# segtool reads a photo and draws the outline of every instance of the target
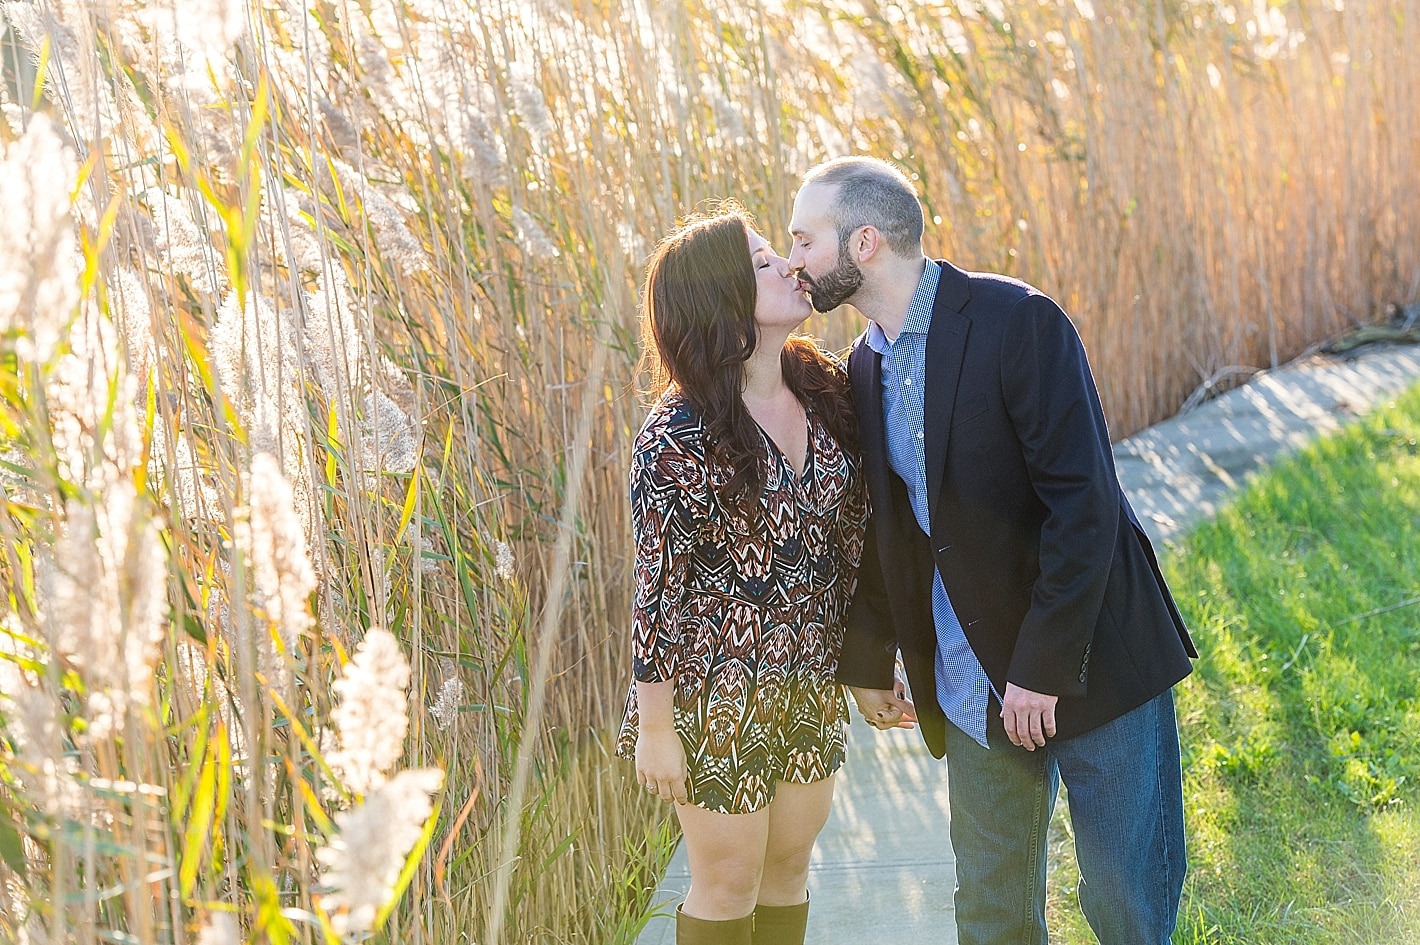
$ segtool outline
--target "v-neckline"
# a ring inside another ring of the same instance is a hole
[[[808,408],[804,406],[803,410],[805,437],[804,452],[802,468],[796,468],[791,457],[785,451],[775,438],[756,421],[755,422],[761,433],[779,457],[783,464],[793,476],[796,482],[801,482],[807,473],[813,452],[813,430]]]

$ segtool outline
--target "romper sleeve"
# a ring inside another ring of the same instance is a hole
[[[635,548],[632,623],[633,676],[640,682],[659,682],[676,679],[681,663],[681,636],[678,621],[689,563],[700,530],[709,517],[712,490],[703,453],[672,429],[640,438],[631,463],[631,513]]]

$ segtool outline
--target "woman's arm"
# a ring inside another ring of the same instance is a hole
[[[636,548],[632,618],[633,677],[640,682],[673,682],[681,668],[681,641],[678,617],[684,597],[689,560],[700,529],[709,515],[710,489],[704,458],[693,449],[686,431],[663,429],[639,445],[632,459],[631,494],[632,527]]]
[[[639,732],[636,745],[635,760],[638,782],[664,800],[686,803],[688,799],[686,779],[687,773],[685,751],[674,725],[673,709],[674,681],[653,683],[638,681],[635,686],[639,716]]]
[[[695,440],[682,430],[664,430],[638,445],[632,464],[632,522],[636,548],[632,635],[633,666],[639,722],[635,754],[637,781],[664,800],[685,803],[688,799],[686,753],[674,725],[674,693],[682,667],[679,616],[693,546],[710,510],[710,487],[703,457],[693,448]]]

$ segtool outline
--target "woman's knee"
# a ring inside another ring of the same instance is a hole
[[[753,907],[764,875],[764,863],[739,857],[722,859],[710,864],[703,865],[692,878],[692,884],[697,894],[725,904],[746,904],[747,910]]]
[[[810,863],[811,847],[799,850],[771,852],[766,858],[761,883],[761,890],[773,892],[777,899],[786,894],[798,895],[806,886]],[[794,902],[800,901],[795,897]]]

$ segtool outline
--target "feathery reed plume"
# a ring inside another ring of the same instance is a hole
[[[247,428],[249,443],[254,451],[274,453],[289,463],[296,450],[295,431],[305,427],[305,405],[299,384],[303,365],[299,362],[296,330],[288,313],[278,313],[267,300],[249,293],[243,306],[233,291],[222,304],[209,341],[213,364],[224,392]]]
[[[253,453],[270,453],[281,460],[281,467],[294,495],[295,510],[305,534],[313,568],[321,574],[322,512],[301,438],[309,426],[302,379],[307,368],[300,356],[300,332],[291,307],[277,312],[270,302],[254,293],[247,294],[246,304],[240,304],[233,290],[217,311],[217,322],[208,341],[216,378],[247,431],[247,440]]]
[[[69,126],[77,140],[98,141],[113,133],[120,123],[120,111],[108,83],[99,80],[93,49],[92,26],[88,9],[73,9],[70,5],[54,3],[46,4],[11,0],[2,4],[4,16],[18,32],[21,40],[38,57],[48,41],[49,67],[44,77],[46,92],[50,100],[61,104],[70,114]]]
[[[368,485],[374,481],[367,477],[378,471],[400,473],[407,473],[414,469],[418,459],[419,441],[416,429],[402,409],[386,394],[376,389],[362,399],[361,454]]]
[[[72,752],[65,750],[61,703],[42,672],[24,666],[43,666],[41,654],[25,642],[26,635],[13,614],[0,623],[0,717],[5,737],[17,756],[8,769],[17,779],[27,799],[48,816],[78,819],[84,801],[82,789],[77,780],[79,767]]]
[[[440,660],[441,671],[444,676],[433,703],[429,704],[429,712],[439,730],[446,729],[457,721],[459,710],[465,694],[465,687],[457,672],[457,666],[453,661],[446,658]]]
[[[516,575],[516,564],[511,545],[503,540],[495,540],[495,574],[501,581],[512,581]]]
[[[544,154],[552,143],[554,131],[554,121],[542,91],[529,73],[521,72],[510,78],[509,92],[514,112],[531,137],[535,149]]]
[[[453,137],[467,156],[464,167],[471,176],[487,184],[497,183],[504,178],[507,160],[504,144],[483,115],[470,107],[462,111],[461,132]]]
[[[411,546],[416,566],[422,574],[432,574],[438,572],[440,563],[435,554],[435,550],[432,540],[421,530],[416,530],[416,522],[412,520],[405,530],[404,538]]]
[[[149,705],[153,681],[152,668],[166,633],[163,617],[166,555],[145,497],[138,494],[132,471],[142,460],[140,431],[133,400],[137,389],[119,357],[116,331],[108,319],[89,307],[69,335],[69,351],[57,360],[47,379],[45,395],[52,428],[51,439],[61,478],[86,491],[65,503],[65,524],[52,550],[44,548],[38,558],[48,636],[55,655],[79,671],[85,682],[91,737],[102,738],[123,727],[129,705]]]
[[[323,263],[318,291],[309,298],[305,330],[307,362],[313,366],[318,380],[327,397],[334,403],[340,403],[349,392],[360,390],[367,378],[361,369],[366,359],[361,319],[344,272],[330,259]]]
[[[530,213],[520,207],[512,208],[512,220],[517,241],[525,253],[534,258],[555,258],[561,256],[561,251],[549,237],[540,224]]]
[[[403,771],[366,796],[364,802],[333,817],[339,832],[316,854],[323,868],[320,880],[327,890],[319,901],[338,934],[351,940],[373,929],[377,914],[390,902],[405,861],[420,839],[433,809],[432,796],[441,789],[445,774],[436,767]]]
[[[369,225],[380,250],[389,259],[405,274],[428,270],[431,264],[423,245],[406,223],[404,211],[387,195],[379,189],[363,175],[342,161],[332,160],[339,186],[346,199],[361,212],[364,221]]]
[[[222,496],[212,482],[211,470],[202,464],[195,443],[180,429],[175,434],[161,424],[153,428],[149,474],[158,485],[156,493],[162,502],[172,510],[178,521],[190,525],[203,521],[222,523],[226,522],[226,511]]]
[[[315,204],[308,196],[292,188],[277,189],[269,185],[262,188],[260,214],[271,235],[273,260],[279,265],[298,273],[320,272],[330,265],[322,249],[320,239],[310,221],[314,218]]]
[[[58,128],[44,115],[33,115],[20,139],[3,145],[0,154],[0,264],[0,335],[17,331],[16,352],[22,358],[42,362],[48,360],[79,301],[80,260],[68,198],[77,174],[76,163]]]
[[[44,911],[36,908],[31,891],[17,878],[6,877],[0,888],[0,934],[9,933],[7,940],[17,945],[48,945],[53,940],[44,925]]]
[[[67,336],[69,351],[57,359],[45,380],[45,394],[51,427],[51,439],[60,475],[67,481],[100,494],[104,488],[128,478],[131,470],[141,459],[142,442],[135,407],[137,385],[124,366],[114,325],[93,306],[87,305]],[[110,409],[114,412],[111,423],[106,419]]]
[[[184,87],[194,91],[210,81],[209,77],[225,78],[228,74],[228,52],[247,29],[247,1],[242,0],[150,0],[141,9],[131,12],[135,22],[147,28],[155,48],[176,66],[170,74],[170,78],[182,77]]]
[[[212,294],[220,294],[225,287],[223,274],[216,262],[210,242],[199,228],[186,204],[160,188],[153,186],[140,195],[152,213],[152,235],[158,257],[156,261],[161,270],[184,276],[194,289]]]
[[[157,361],[157,344],[154,332],[152,307],[145,281],[137,272],[128,267],[117,267],[107,278],[107,294],[110,315],[116,324],[127,349],[129,370],[138,383],[140,390],[146,388]]]
[[[101,504],[91,505],[74,499],[67,503],[65,529],[50,557],[41,558],[40,578],[45,597],[47,629],[54,652],[84,680],[88,738],[99,741],[123,730],[130,707],[151,705],[154,669],[166,631],[163,621],[165,556],[155,523],[143,511],[140,498],[128,480],[108,483]]]
[[[212,912],[198,934],[197,945],[242,945],[243,940],[240,924],[235,914],[228,912]]]
[[[385,783],[387,773],[402,756],[408,725],[408,690],[411,674],[410,667],[394,636],[381,627],[371,627],[333,687],[339,701],[332,713],[337,743],[335,748],[325,754],[326,761],[350,793],[357,796],[368,795]]]
[[[326,97],[322,96],[317,99],[316,107],[326,131],[324,141],[334,153],[346,160],[356,160],[361,149],[360,132],[341,107]]]
[[[319,16],[315,16],[315,5],[301,0],[270,0],[266,7],[271,29],[262,32],[266,42],[260,45],[271,64],[271,73],[278,86],[292,92],[287,98],[287,106],[297,125],[310,125],[312,121],[324,121],[328,128],[338,123],[341,136],[337,139],[328,134],[325,143],[337,145],[340,154],[353,155],[358,149],[358,133],[330,99],[333,85],[331,71],[331,43]]]
[[[323,267],[320,288],[308,301],[309,314],[306,323],[307,359],[331,404],[337,409],[343,427],[358,427],[360,442],[358,461],[366,487],[374,488],[376,472],[406,473],[413,469],[418,459],[419,433],[403,409],[381,389],[371,389],[359,397],[360,415],[352,418],[349,407],[357,394],[379,380],[388,381],[394,390],[408,390],[409,384],[401,373],[382,357],[374,371],[366,352],[362,312],[358,311],[345,274],[328,262]]]
[[[393,592],[393,577],[386,548],[380,544],[371,543],[365,550],[367,561],[366,565],[370,579],[367,585],[370,601],[370,612],[374,623],[385,624],[389,622],[390,613],[389,606]],[[373,489],[374,474],[366,473],[366,479],[369,488]]]
[[[25,113],[21,107],[9,101],[0,101],[0,115],[3,119],[11,137],[19,137],[23,134],[26,120]]]
[[[243,479],[246,505],[237,513],[233,539],[247,560],[253,602],[259,614],[264,616],[270,628],[259,636],[257,644],[258,662],[269,684],[283,691],[290,682],[290,662],[300,651],[302,637],[313,624],[307,602],[318,583],[307,552],[303,529],[296,512],[294,495],[278,460],[266,452],[253,455],[249,474]]]
[[[303,123],[310,119],[305,94],[308,74],[313,83],[317,109],[323,116],[329,110],[339,113],[327,96],[331,85],[332,61],[332,47],[321,21],[312,5],[301,0],[273,0],[266,5],[272,12],[279,30],[267,35],[273,40],[264,47],[276,67],[274,71],[292,88],[302,90],[302,94],[293,96],[295,108]],[[341,120],[346,128],[354,129],[342,114]]]
[[[384,120],[398,122],[401,133],[407,135],[415,147],[424,148],[428,143],[428,134],[422,123],[421,96],[411,84],[407,73],[409,60],[417,56],[416,50],[406,48],[398,21],[390,4],[382,2],[370,3],[368,16],[358,13],[346,22],[353,36],[354,58],[359,67],[360,84]],[[404,60],[405,69],[396,68],[394,57]]]

